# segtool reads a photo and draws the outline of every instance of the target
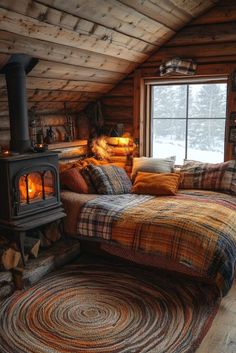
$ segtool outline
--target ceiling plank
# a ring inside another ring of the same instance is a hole
[[[77,16],[100,25],[107,27],[114,30],[143,40],[149,43],[162,44],[164,40],[165,36],[169,35],[170,29],[138,12],[138,11],[115,0],[109,0],[109,2],[105,0],[99,0],[99,4],[97,0],[71,0],[69,7],[67,2],[59,0],[41,0],[35,2],[44,4]],[[98,12],[98,5],[100,10]],[[163,40],[161,40],[162,36]]]
[[[100,96],[100,93],[83,92],[69,91],[65,91],[40,90],[36,89],[38,90],[27,90],[27,98],[28,102],[35,102],[39,101],[50,102],[66,102],[70,101],[73,102],[94,100]],[[0,102],[7,102],[8,100],[7,93],[7,89],[6,88],[0,90]]]
[[[188,13],[193,17],[197,17],[201,15],[205,11],[209,9],[216,4],[219,0],[187,0],[189,1],[183,0],[170,0],[172,4],[173,4],[179,8],[182,9],[180,8],[184,9],[184,11]]]
[[[52,8],[40,3],[40,2],[29,0],[23,0],[19,1],[9,2],[9,0],[0,0],[0,7],[9,10],[28,16],[43,22],[64,28],[83,34],[88,35],[97,39],[101,39],[108,42],[112,41],[126,47],[130,49],[135,48],[136,51],[154,51],[153,43],[148,43],[138,38],[134,38],[131,34],[127,35],[106,27],[97,24],[92,21],[89,21],[64,11]]]
[[[5,54],[24,53],[34,57],[55,62],[63,62],[68,64],[94,68],[123,73],[130,73],[137,65],[137,63],[131,63],[130,61],[92,52],[53,43],[27,37],[4,31],[0,31],[0,52]]]
[[[147,16],[171,29],[173,34],[181,27],[187,22],[191,20],[192,16],[181,9],[173,5],[170,1],[166,0],[152,1],[154,0],[118,0],[122,3],[135,9],[146,16]],[[172,10],[175,9],[175,12]]]
[[[29,76],[40,77],[61,79],[79,81],[79,80],[86,81],[96,82],[111,83],[116,83],[123,79],[125,76],[124,74],[95,69],[89,68],[85,68],[78,66],[74,66],[65,64],[55,63],[48,61],[39,61],[37,65],[33,68],[29,75]]]
[[[56,79],[51,79],[32,77],[27,77],[26,84],[26,88],[29,89],[37,89],[56,90],[83,91],[87,92],[91,92],[104,93],[110,90],[113,86],[112,84],[102,83],[83,81],[62,80]],[[4,88],[5,86],[5,81],[4,77],[0,77],[0,89]]]
[[[148,58],[148,54],[139,52],[134,49],[129,49],[116,43],[104,41],[104,40],[93,38],[90,36],[68,30],[58,26],[51,25],[23,15],[7,10],[0,8],[0,29],[13,33],[54,43],[65,45],[74,48],[78,48],[102,54],[106,54],[110,56],[119,57],[128,60],[140,63],[141,62]]]

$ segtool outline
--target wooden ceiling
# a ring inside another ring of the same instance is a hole
[[[171,38],[175,35],[178,30],[213,6],[218,0],[53,0],[0,0],[0,67],[6,63],[11,54],[18,53],[26,54],[40,59],[38,63],[30,73],[27,79],[27,85],[29,108],[45,114],[57,112],[63,109],[63,102],[68,102],[67,107],[72,111],[82,110],[89,102],[98,98],[107,92]],[[4,77],[0,77],[0,91],[1,111],[7,110],[7,97]]]

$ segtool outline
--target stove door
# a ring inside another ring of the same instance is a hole
[[[14,215],[17,216],[28,214],[36,213],[43,209],[45,212],[45,207],[51,207],[59,202],[59,190],[58,173],[56,168],[52,165],[48,164],[44,164],[44,165],[25,168],[20,170],[17,174],[14,180],[14,187],[15,191],[14,196]]]

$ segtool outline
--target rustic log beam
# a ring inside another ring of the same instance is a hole
[[[230,23],[209,24],[203,25],[188,26],[183,29],[176,34],[174,38],[169,41],[165,46],[167,47],[180,46],[187,46],[201,43],[201,45],[206,44],[219,43],[234,42],[236,41],[236,25],[235,21]]]
[[[40,60],[30,73],[29,76],[37,77],[53,78],[69,80],[74,80],[74,81],[78,80],[94,82],[113,83],[117,83],[125,77],[125,74],[117,73],[109,71],[99,69],[89,68],[85,68],[81,66],[70,65],[61,63],[57,63],[48,61]]]
[[[112,84],[84,81],[63,80],[57,79],[51,79],[32,77],[28,77],[26,83],[27,89],[41,89],[52,90],[79,91],[101,93],[101,94],[108,91],[113,87]],[[3,77],[0,77],[0,89],[5,88],[5,81]]]

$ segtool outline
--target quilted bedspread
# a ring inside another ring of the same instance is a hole
[[[123,195],[96,195],[82,205],[78,216],[77,229],[77,235],[85,237],[91,237],[103,239],[109,242],[116,243],[124,247],[149,254],[161,255],[177,264],[181,264],[198,273],[202,277],[213,280],[224,296],[233,283],[236,255],[236,197],[216,192],[197,190],[180,190],[176,196],[168,196],[158,197],[146,195],[127,194]]]

